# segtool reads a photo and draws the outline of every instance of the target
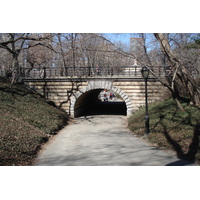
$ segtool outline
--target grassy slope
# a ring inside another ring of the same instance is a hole
[[[50,105],[41,97],[33,92],[29,90],[24,86],[20,86],[12,85],[4,81],[0,80],[0,147],[0,165],[30,165],[32,161],[35,157],[39,148],[42,143],[48,140],[48,135],[52,132],[61,128],[67,121],[67,115],[62,111]]]
[[[185,112],[181,112],[177,107],[174,101],[171,98],[170,100],[166,100],[162,102],[158,102],[150,105],[149,109],[150,123],[151,132],[148,138],[149,141],[156,144],[164,149],[170,149],[176,151],[179,158],[185,159],[193,161],[195,160],[200,164],[200,150],[199,146],[200,126],[200,110],[185,103],[183,103],[184,109],[185,107]],[[138,111],[133,114],[129,119],[129,128],[137,135],[142,136],[144,132],[144,107]]]

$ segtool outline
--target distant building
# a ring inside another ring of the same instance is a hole
[[[136,59],[137,59],[141,58],[144,54],[144,49],[143,45],[144,47],[144,42],[143,38],[130,38],[130,53],[136,57]],[[134,65],[137,65],[137,60],[135,60],[134,63]]]
[[[140,50],[143,54],[144,50],[143,48],[144,42],[143,38],[130,38],[130,52],[133,53],[137,53],[139,51],[140,53]]]

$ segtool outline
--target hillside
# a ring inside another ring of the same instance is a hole
[[[158,146],[163,149],[176,151],[177,156],[181,159],[185,159],[194,162],[200,163],[200,149],[199,145],[200,139],[200,109],[192,106],[186,103],[182,102],[184,108],[184,112],[181,112],[177,107],[176,103],[171,99],[169,99],[164,101],[160,102],[153,103],[149,105],[150,127],[151,131],[147,139],[150,142]],[[134,113],[129,119],[129,128],[133,131],[135,135],[142,137],[144,133],[144,115],[145,111],[143,106],[142,108]]]
[[[61,128],[66,124],[68,119],[67,114],[63,111],[51,105],[43,98],[39,95],[22,85],[12,85],[4,79],[0,78],[0,83],[0,148],[0,165],[31,165],[32,161],[36,157],[37,153],[40,148],[41,144],[48,140],[49,136]]]

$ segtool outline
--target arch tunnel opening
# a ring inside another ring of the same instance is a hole
[[[88,116],[93,115],[125,115],[127,114],[127,110],[125,101],[117,94],[110,90],[102,89],[92,89],[82,94],[76,101],[74,108],[74,117]]]

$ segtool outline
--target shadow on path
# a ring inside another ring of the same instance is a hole
[[[176,161],[168,164],[165,166],[182,166],[193,165],[194,162],[190,162],[185,160],[178,160]]]
[[[176,152],[179,159],[183,159],[183,161],[181,160],[174,163],[167,164],[170,166],[180,166],[190,164],[195,162],[196,160],[196,154],[198,153],[199,147],[200,126],[198,123],[195,125],[190,125],[194,127],[194,128],[192,140],[188,148],[188,150],[185,154],[180,144],[170,136],[169,131],[168,131],[166,126],[163,122],[164,117],[160,117],[160,119],[156,126],[159,124],[163,127],[163,133],[169,144],[171,144],[171,145]]]

